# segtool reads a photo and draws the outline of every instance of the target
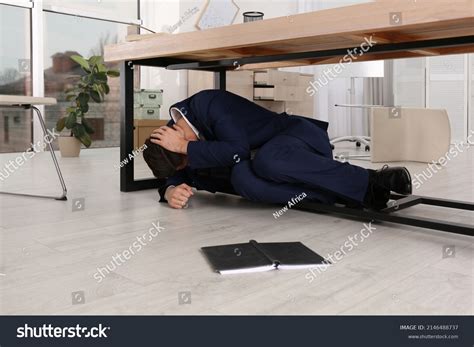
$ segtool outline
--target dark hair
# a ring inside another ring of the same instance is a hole
[[[149,138],[145,142],[146,147],[143,152],[143,156],[147,164],[152,171],[155,177],[159,179],[165,179],[171,176],[176,172],[178,167],[183,163],[183,155],[178,153],[173,152],[166,149],[159,145],[152,143]]]

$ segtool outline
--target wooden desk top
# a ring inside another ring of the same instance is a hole
[[[385,0],[276,18],[260,21],[232,25],[200,31],[172,34],[143,35],[143,39],[106,46],[105,51],[105,62],[135,60],[162,57],[169,57],[200,61],[207,61],[219,59],[235,59],[241,57],[270,55],[357,47],[367,38],[371,36],[379,44],[409,42],[470,36],[474,35],[474,0]],[[367,53],[356,61],[427,56],[474,52],[474,44],[440,48],[420,49],[383,53]],[[339,61],[340,57],[328,58],[329,57],[276,63],[274,67],[283,66],[321,64],[333,63]],[[402,16],[399,21],[391,19],[393,14]],[[259,68],[262,64],[250,64],[249,68]]]

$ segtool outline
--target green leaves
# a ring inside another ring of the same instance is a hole
[[[72,130],[73,135],[79,140],[87,147],[91,147],[90,146],[92,142],[91,139],[89,135],[86,131],[84,126],[81,124],[77,124]]]
[[[56,124],[56,129],[59,133],[60,132],[64,129],[65,125],[66,117],[62,117],[64,118],[59,119]]]
[[[77,116],[75,112],[71,112],[68,117],[66,117],[65,123],[65,127],[68,129],[73,129],[75,125],[77,122]]]
[[[72,55],[70,58],[77,63],[87,72],[91,72],[91,68],[89,63],[87,60],[82,57],[78,55]]]
[[[98,71],[99,72],[103,72],[107,73],[107,67],[103,64],[99,64],[97,65]]]
[[[104,64],[102,56],[93,56],[88,59],[78,55],[74,55],[70,58],[84,70],[85,74],[80,77],[73,88],[69,88],[65,90],[66,100],[71,101],[73,104],[66,109],[67,116],[59,119],[56,125],[57,130],[61,132],[65,128],[70,129],[73,135],[77,138],[88,148],[91,144],[90,134],[94,134],[94,130],[88,121],[84,117],[90,110],[90,102],[100,103],[104,101],[106,95],[110,93],[110,88],[108,84],[108,78],[114,78],[120,76],[120,72],[116,70],[110,69]]]
[[[112,77],[118,77],[120,76],[120,72],[116,70],[108,70],[107,72],[107,76]]]
[[[99,103],[101,102],[101,98],[98,92],[94,90],[92,90],[88,93],[90,93],[90,97],[96,102]]]
[[[82,120],[82,125],[83,125],[86,132],[87,133],[89,134],[93,134],[95,131],[94,130],[90,125],[88,121],[84,118]]]
[[[100,56],[93,56],[89,58],[89,62],[88,60],[90,66],[97,66],[102,64],[103,60],[104,59]]]
[[[105,84],[108,80],[107,73],[105,72],[99,72],[94,76],[96,80],[96,81],[101,82],[105,82]]]
[[[80,104],[84,104],[89,102],[90,96],[86,93],[85,92],[81,92],[81,94],[80,92],[77,98],[77,100]]]
[[[82,92],[81,92],[76,99],[76,103],[78,108],[80,108],[82,114],[88,113],[89,107],[88,103],[90,99],[90,95],[86,93]]]
[[[92,140],[88,134],[86,132],[86,134],[78,139],[88,148],[91,146],[92,142]]]

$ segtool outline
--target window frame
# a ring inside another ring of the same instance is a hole
[[[17,7],[26,8],[33,8],[33,4],[31,1],[23,0],[18,1],[10,0],[1,0],[0,3],[0,5],[4,5]]]

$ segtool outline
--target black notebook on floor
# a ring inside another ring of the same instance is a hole
[[[245,273],[254,272],[267,271],[277,269],[295,269],[310,268],[320,266],[327,266],[331,263],[304,245],[300,242],[259,243],[251,239],[248,243],[203,247],[201,249],[216,272],[223,274]]]

